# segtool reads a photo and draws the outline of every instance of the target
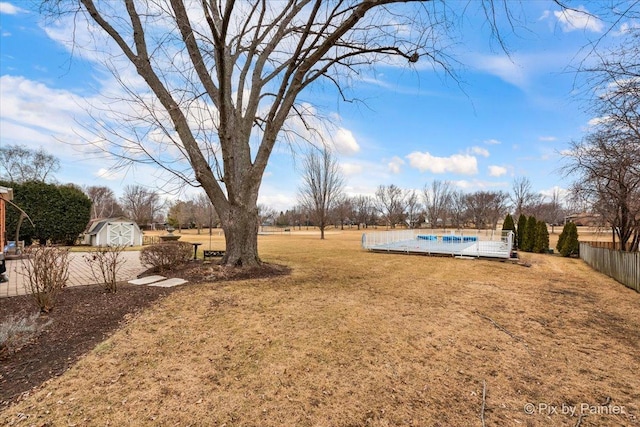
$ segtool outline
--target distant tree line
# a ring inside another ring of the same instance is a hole
[[[503,191],[478,191],[466,193],[454,187],[451,182],[435,180],[428,184],[420,191],[403,189],[393,184],[378,186],[373,196],[359,195],[350,197],[339,191],[327,212],[325,222],[341,229],[354,227],[358,229],[371,227],[402,228],[461,228],[494,229],[507,213],[512,212],[524,217],[533,216],[553,227],[563,224],[567,212],[557,192],[547,198],[533,192],[529,181],[525,177],[514,180],[514,190],[511,194]],[[319,225],[314,209],[299,197],[300,205],[279,212],[264,206],[260,207],[260,224],[284,227],[307,227]]]
[[[174,228],[179,230],[184,228],[193,229],[197,229],[199,234],[203,228],[212,228],[220,226],[220,222],[213,206],[205,194],[202,193],[185,200],[180,200],[170,203],[167,215],[167,223]]]
[[[303,175],[305,184],[299,189],[298,205],[280,212],[264,205],[257,206],[260,225],[271,225],[283,227],[343,227],[430,228],[460,228],[495,229],[502,218],[509,212],[517,216],[533,216],[553,226],[564,222],[565,211],[558,192],[547,198],[533,191],[528,178],[515,178],[511,192],[484,190],[466,193],[456,188],[451,182],[435,180],[424,185],[421,190],[403,189],[393,184],[378,186],[374,195],[347,196],[344,191],[344,180],[331,153],[323,150],[309,153],[305,159]],[[208,198],[203,193],[170,202],[164,202],[158,192],[139,185],[126,185],[120,198],[107,186],[89,186],[81,189],[89,200],[89,218],[85,221],[84,228],[88,220],[123,216],[136,221],[142,228],[165,223],[177,229],[190,228],[199,229],[220,226],[220,221]],[[20,181],[6,181],[6,185],[15,187],[21,182],[37,182],[44,184],[43,179],[53,179],[52,174],[33,175],[29,168],[15,166],[21,161],[15,161],[11,167],[11,177],[20,177]],[[55,160],[42,150],[25,155],[24,148],[5,151],[20,153],[13,159],[48,159],[56,164]],[[26,225],[23,232],[32,239],[47,240],[35,234]],[[48,231],[48,238],[57,241],[64,239],[71,240],[71,236],[61,237]],[[64,223],[61,215],[56,223]],[[28,205],[32,212],[36,207]]]

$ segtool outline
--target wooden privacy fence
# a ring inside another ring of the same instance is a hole
[[[614,250],[620,250],[620,243],[618,242],[612,243],[614,242],[606,241],[585,241],[580,243],[585,243],[594,248],[604,248]]]
[[[580,258],[593,268],[613,278],[628,287],[640,293],[640,252],[625,252],[603,248],[593,247],[588,243],[580,242]]]

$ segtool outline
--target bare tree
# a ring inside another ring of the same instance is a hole
[[[467,197],[465,193],[459,190],[451,192],[449,215],[451,223],[454,227],[459,229],[465,226],[469,215],[468,213],[466,197]]]
[[[420,203],[420,199],[417,193],[413,190],[407,190],[404,198],[405,202],[406,210],[406,222],[409,228],[416,228],[420,226],[420,219],[425,217],[422,214],[422,204]]]
[[[506,212],[506,202],[510,196],[504,192],[500,192],[477,191],[466,195],[466,202],[468,211],[477,229],[483,229],[490,226],[495,230],[498,220],[504,216]]]
[[[551,225],[551,229],[552,235],[555,231],[555,226],[563,223],[565,215],[565,210],[563,206],[563,199],[559,188],[554,188],[552,193],[549,197],[549,201],[545,201],[540,207],[540,212],[538,216]]]
[[[163,204],[157,192],[149,190],[139,185],[128,185],[124,187],[124,192],[120,199],[121,205],[126,215],[140,225],[147,225],[153,223],[157,218],[157,216]]]
[[[609,134],[605,128],[587,135],[582,141],[571,143],[571,149],[566,156],[569,162],[564,171],[577,177],[571,189],[574,194],[589,202],[595,211],[599,213],[611,226],[614,240],[618,240],[623,251],[637,251],[640,241],[640,145],[635,138],[621,138],[620,129],[614,129],[614,135]]]
[[[308,216],[304,207],[299,205],[292,207],[292,209],[287,211],[290,217],[290,221],[292,226],[297,226],[300,230],[303,224],[304,226]]]
[[[587,110],[596,116],[591,129],[581,141],[572,143],[566,157],[568,161],[565,172],[574,176],[576,180],[572,187],[572,199],[600,214],[611,228],[614,242],[618,240],[622,250],[638,250],[640,243],[640,30],[635,26],[630,26],[621,34],[620,43],[604,53],[593,51],[598,60],[584,70],[587,81],[586,86],[592,95]],[[613,11],[625,19],[634,20],[640,17],[640,10],[634,5]]]
[[[90,186],[83,189],[84,193],[88,196],[92,203],[91,214],[91,219],[106,218],[111,218],[113,217],[122,216],[124,213],[116,198],[115,193],[110,188],[103,186]]]
[[[354,218],[357,223],[358,231],[363,224],[366,229],[368,225],[373,223],[373,219],[375,215],[374,200],[369,196],[360,195],[352,197],[351,201],[354,211]]]
[[[223,260],[227,265],[256,265],[260,263],[257,248],[258,217],[257,200],[262,177],[277,140],[313,139],[309,105],[298,102],[299,95],[317,81],[324,80],[334,85],[343,98],[349,99],[347,80],[362,69],[383,61],[413,63],[423,59],[451,74],[443,47],[456,19],[456,4],[420,0],[346,0],[331,2],[316,0],[263,1],[205,0],[193,3],[181,0],[153,1],[110,1],[78,0],[45,2],[57,16],[68,11],[77,21],[75,28],[90,26],[95,37],[98,54],[129,96],[133,108],[125,109],[118,101],[118,111],[95,111],[98,144],[109,143],[109,151],[124,162],[147,162],[163,168],[184,182],[202,187],[214,205],[225,233],[226,254]],[[477,8],[484,11],[495,36],[497,29],[496,14],[502,11],[492,0],[483,0]],[[131,66],[144,83],[130,79]],[[505,2],[508,18],[512,17]]]
[[[193,220],[193,205],[188,201],[177,200],[169,204],[167,215],[167,222],[170,226],[175,228],[180,232],[183,228],[187,227]]]
[[[277,217],[278,213],[275,209],[269,206],[262,204],[258,204],[258,218],[260,226],[270,225],[274,225]]]
[[[535,193],[532,189],[532,185],[530,181],[527,177],[519,177],[514,179],[512,186],[512,192],[509,196],[509,198],[512,203],[515,210],[516,217],[518,217],[522,214],[527,214],[531,215],[538,205],[542,203],[543,199],[541,194]]]
[[[307,222],[308,215],[303,207],[299,205],[296,205],[291,211],[293,223],[293,224],[298,226],[298,229],[301,230],[302,226],[305,225],[306,220]]]
[[[324,230],[328,222],[328,217],[330,212],[342,198],[344,185],[344,178],[340,170],[336,159],[326,147],[319,152],[312,149],[305,157],[303,161],[303,182],[299,192],[299,203],[307,209],[316,225],[320,228],[321,235],[320,239],[324,239]]]
[[[616,139],[625,138],[632,138],[628,142],[640,143],[640,29],[636,26],[630,26],[621,34],[620,42],[603,53],[592,51],[598,60],[589,62],[590,66],[586,67],[582,70],[587,82],[585,86],[591,96],[586,110],[595,115],[594,122],[598,123],[595,130],[601,131],[604,127],[610,137],[617,133]],[[634,20],[640,18],[640,8],[636,7],[624,8],[624,18]]]
[[[343,194],[340,198],[336,203],[334,209],[334,215],[337,221],[340,225],[341,230],[344,230],[345,223],[349,223],[349,226],[354,217],[354,209],[351,203],[351,199]]]
[[[199,235],[204,227],[212,227],[218,224],[218,220],[212,205],[207,196],[203,193],[199,193],[184,201],[178,200],[170,204],[167,214],[167,222],[172,226],[179,230],[183,228],[196,228]]]
[[[447,218],[450,207],[452,201],[453,191],[450,181],[445,181],[433,180],[430,186],[425,185],[423,192],[423,198],[426,214],[431,228],[435,228],[439,220],[442,221],[443,227],[447,222]]]
[[[497,224],[499,220],[503,219],[508,211],[508,207],[509,194],[503,191],[496,191],[492,192],[493,196],[493,200],[490,204],[489,215],[489,221],[493,229],[497,229]]]
[[[24,146],[18,145],[9,145],[0,147],[0,171],[3,171],[2,177],[11,182],[22,183],[29,181],[50,182],[53,178],[52,174],[56,172],[60,169],[60,162],[56,157],[44,151],[42,147],[37,150],[31,150]]]
[[[384,220],[388,227],[395,228],[396,224],[403,222],[404,220],[406,206],[405,195],[402,189],[393,184],[387,186],[381,185],[376,189],[375,198],[376,209]]]
[[[202,192],[191,199],[194,211],[193,216],[199,235],[203,227],[211,227],[216,226],[219,222],[213,206],[204,192]]]

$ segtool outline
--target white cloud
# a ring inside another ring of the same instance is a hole
[[[384,89],[392,90],[396,88],[395,87],[387,82],[381,79],[381,77],[385,76],[383,74],[379,74],[375,77],[368,77],[364,76],[360,77],[360,82],[380,87]]]
[[[488,150],[484,148],[476,146],[469,148],[469,153],[472,154],[474,154],[485,157],[485,158],[490,156],[490,154]]]
[[[117,160],[100,150],[107,148],[109,137],[108,131],[101,131],[100,124],[107,126],[116,126],[113,116],[102,115],[103,122],[94,126],[94,122],[88,113],[89,105],[93,106],[97,111],[105,111],[102,97],[85,97],[67,90],[51,88],[44,84],[20,76],[2,75],[0,79],[0,99],[2,99],[2,115],[0,119],[0,129],[2,129],[2,144],[20,144],[32,149],[43,148],[61,160],[63,166],[57,177],[63,181],[85,183],[107,180],[114,181],[126,178],[130,180],[134,178],[132,171],[123,171],[119,175],[106,169]],[[178,150],[173,145],[156,148],[151,141],[163,138],[162,133],[149,133],[147,148],[164,161],[180,161]],[[123,146],[129,146],[127,154],[134,157],[140,154],[141,149],[132,143],[125,128],[119,129],[122,140],[118,142]],[[151,185],[158,184],[159,178],[146,171],[135,177],[140,182],[152,179]],[[77,175],[81,167],[91,171],[81,176]],[[119,106],[121,114],[125,108],[135,108],[126,104]],[[132,118],[137,112],[133,109],[128,113]],[[74,163],[74,168],[63,167]]]
[[[91,101],[78,96],[70,91],[50,88],[43,84],[19,76],[3,75],[0,79],[0,99],[2,99],[2,116],[0,120],[0,127],[2,131],[3,143],[12,144],[21,144],[33,148],[42,145],[49,151],[58,156],[73,151],[70,144],[79,143],[90,138],[83,129],[72,129],[77,121],[81,121],[86,118],[86,111],[82,106]],[[63,144],[58,141],[64,141],[69,144]],[[97,105],[98,101],[94,100],[93,104]]]
[[[489,171],[489,175],[493,177],[499,177],[505,175],[507,172],[507,168],[500,166],[492,165],[488,167]]]
[[[599,126],[599,125],[607,123],[610,119],[609,116],[604,116],[602,117],[597,117],[593,118],[588,121],[588,126],[591,127]]]
[[[341,162],[340,167],[344,175],[347,176],[355,175],[359,174],[363,172],[363,167],[361,164],[349,163],[342,163]]]
[[[558,186],[554,186],[554,187],[547,189],[540,190],[539,193],[541,194],[549,201],[552,199],[554,194],[558,194],[560,202],[562,203],[566,200],[569,195],[569,190]]]
[[[495,182],[476,180],[456,180],[458,181],[453,181],[453,185],[464,190],[470,191],[477,190],[482,190],[494,188],[508,188],[510,183],[504,182]]]
[[[290,193],[279,191],[275,189],[266,187],[268,188],[261,188],[258,198],[258,203],[273,209],[279,212],[287,210],[296,205],[297,201],[295,194],[290,192]]]
[[[538,77],[545,77],[552,73],[567,66],[567,58],[568,52],[559,49],[554,51],[544,51],[521,53],[514,53],[510,55],[503,54],[499,55],[494,54],[490,55],[476,53],[470,54],[466,61],[477,70],[495,76],[508,83],[524,91],[532,91],[531,82]]]
[[[472,175],[478,173],[476,157],[466,154],[455,154],[448,157],[439,157],[431,155],[429,152],[413,152],[406,156],[409,160],[410,166],[419,170],[422,172],[429,171],[436,174],[440,174],[450,172],[467,175]]]
[[[80,99],[69,91],[52,89],[41,83],[30,80],[20,76],[3,75],[0,79],[0,97],[2,101],[2,117],[6,119],[55,132],[68,131],[69,122],[76,115],[84,113],[84,109],[79,106]]]
[[[473,65],[480,70],[496,76],[508,83],[509,83],[517,87],[525,87],[528,81],[524,68],[517,62],[518,58],[516,56],[498,55],[476,55],[472,59]]]
[[[347,185],[344,189],[344,193],[349,197],[364,196],[375,197],[375,192],[378,187],[357,186],[353,186]]]
[[[52,143],[50,134],[43,132],[42,131],[20,123],[14,123],[7,120],[6,121],[4,116],[0,121],[0,128],[2,131],[2,144],[16,144],[25,145],[32,149],[37,149],[38,147],[48,145]]]
[[[557,137],[553,136],[540,136],[538,139],[543,142],[552,142],[557,140]]]
[[[339,127],[333,136],[333,142],[336,149],[339,153],[348,155],[357,153],[360,149],[360,147],[354,136],[352,132],[347,129]]]
[[[100,168],[94,175],[97,177],[107,180],[118,180],[123,178],[124,174],[123,173],[114,171],[110,169],[104,168]]]
[[[621,36],[626,35],[639,28],[640,28],[640,23],[634,20],[631,21],[622,23],[617,31],[611,33],[615,36]]]
[[[502,142],[496,139],[487,139],[489,140],[484,140],[483,143],[489,145],[498,145]]]
[[[11,4],[12,3],[4,2],[0,2],[0,14],[5,14],[14,15],[20,13],[26,12],[25,10]]]
[[[396,156],[394,156],[389,162],[387,166],[389,171],[394,174],[399,174],[401,171],[401,166],[405,164],[404,160]]]
[[[560,11],[554,11],[553,14],[558,21],[563,32],[570,32],[578,30],[583,30],[597,33],[601,33],[604,28],[603,22],[597,17],[588,12],[582,5],[577,9],[564,9]],[[550,16],[547,13],[546,16]]]
[[[540,18],[537,20],[541,21],[545,20],[549,18],[551,14],[551,11],[549,10],[544,10]]]
[[[350,156],[360,152],[360,146],[352,131],[340,126],[342,119],[338,113],[332,112],[322,114],[315,106],[306,102],[297,105],[296,110],[291,112],[284,125],[281,132],[281,141],[287,144],[309,144],[319,147],[325,146],[335,151],[340,154]],[[264,110],[257,113],[266,115],[268,111],[268,107]],[[201,126],[195,122],[194,125]]]

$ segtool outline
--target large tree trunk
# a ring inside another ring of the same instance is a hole
[[[232,266],[243,266],[247,267],[258,266],[261,262],[258,256],[257,241],[259,222],[257,205],[256,207],[255,202],[253,208],[249,209],[241,206],[231,206],[226,218],[221,217],[222,223],[222,227],[225,233],[226,249],[225,255],[222,260],[224,264]]]

